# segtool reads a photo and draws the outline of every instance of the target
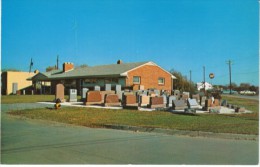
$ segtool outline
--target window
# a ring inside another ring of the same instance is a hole
[[[164,85],[165,83],[165,79],[161,77],[159,78],[158,79],[158,84],[160,85]]]
[[[133,83],[136,84],[140,84],[140,76],[134,76],[133,79]]]

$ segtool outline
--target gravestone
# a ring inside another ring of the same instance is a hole
[[[164,103],[163,97],[150,97],[150,103],[148,107],[151,108],[157,108],[166,107]]]
[[[173,100],[177,100],[176,96],[170,96],[166,99],[168,100],[167,105],[168,107],[172,107]]]
[[[203,106],[205,105],[205,102],[207,98],[206,96],[201,96],[200,99],[200,105]]]
[[[187,97],[189,98],[190,97],[190,93],[188,92],[183,92],[182,94],[189,96]]]
[[[187,103],[188,98],[189,100],[189,95],[185,94],[182,94],[181,99],[186,101],[184,102]]]
[[[100,91],[102,99],[102,102],[104,102],[105,95],[108,94],[115,94],[115,91],[109,90],[111,91]]]
[[[185,103],[185,100],[173,100],[173,107],[172,105],[173,110],[183,110],[187,107]]]
[[[100,86],[94,86],[94,90],[96,91],[100,91]]]
[[[77,102],[77,89],[70,89],[69,92],[69,102]]]
[[[150,96],[145,95],[141,95],[140,98],[140,106],[145,106],[149,105],[150,101]]]
[[[163,99],[163,104],[165,104],[166,106],[167,102],[167,96],[164,94],[162,95]]]
[[[191,108],[201,108],[198,104],[196,100],[197,99],[188,99],[188,107]]]
[[[65,101],[64,96],[64,85],[62,84],[58,84],[56,85],[55,100],[57,100],[58,98],[62,101],[60,102],[64,102]]]
[[[155,89],[154,92],[156,95],[156,96],[160,96],[160,90]]]
[[[116,91],[116,93],[120,101],[122,101],[123,97],[123,91]]]
[[[194,94],[196,95],[192,95],[192,99],[196,99],[197,102],[200,103],[200,98],[199,94]]]
[[[175,95],[178,99],[180,96],[180,91],[178,90],[174,90],[174,97]]]
[[[139,90],[144,90],[144,85],[139,85]]]
[[[25,90],[23,90],[23,95],[25,95]]]
[[[122,103],[124,108],[130,108],[128,107],[133,108],[139,109],[138,108],[138,103],[136,101],[136,96],[132,94],[126,94],[128,95],[124,95],[123,98],[123,103]]]
[[[122,85],[116,85],[116,92],[122,91],[121,86]]]
[[[104,106],[121,106],[121,102],[120,104],[119,99],[117,95],[118,94],[107,94],[106,93],[105,98]]]
[[[105,84],[105,91],[111,91],[111,84]]]
[[[83,101],[83,103],[86,99],[86,93],[90,90],[87,88],[82,88],[81,101]]]
[[[12,83],[12,94],[17,94],[18,87],[18,83]]]
[[[103,104],[101,95],[100,91],[88,91],[86,95],[86,98],[85,105],[98,104],[102,104],[102,102]]]

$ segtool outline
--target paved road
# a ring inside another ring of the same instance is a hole
[[[139,133],[128,131],[105,129],[95,129],[83,127],[67,125],[58,123],[26,119],[14,117],[5,114],[5,111],[13,107],[19,110],[19,105],[12,106],[8,105],[2,105],[2,143],[1,151],[3,164],[242,164],[258,164],[258,141],[236,140],[232,140],[205,138],[198,138],[167,135],[152,133]],[[32,104],[31,107],[37,107],[38,105]],[[26,108],[26,104],[20,104],[23,106]]]

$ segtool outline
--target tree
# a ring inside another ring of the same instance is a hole
[[[250,84],[248,83],[241,83],[240,85],[240,89],[243,90],[249,90],[250,86]]]
[[[176,77],[177,79],[176,78],[173,82],[173,89],[176,89],[181,91],[185,91],[193,93],[195,92],[196,88],[195,86],[196,84],[192,82],[190,84],[190,81],[186,78],[188,77],[184,76],[179,72],[174,70],[170,70],[170,73]]]
[[[89,66],[86,64],[81,64],[83,65],[77,65],[75,68],[75,69],[80,68],[84,68]]]
[[[46,72],[53,71],[51,70],[56,70],[57,69],[56,65],[54,66],[49,66],[46,68]]]

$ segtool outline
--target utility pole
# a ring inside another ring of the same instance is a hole
[[[230,96],[232,93],[231,88],[232,90],[231,85],[231,66],[232,62],[233,61],[229,60],[225,62],[229,65],[229,74],[230,86],[229,85],[230,89]]]
[[[206,94],[205,81],[205,66],[203,66],[203,78],[204,92],[204,96]]]
[[[192,86],[191,79],[192,71],[190,69],[190,93],[191,91],[191,84]]]
[[[58,70],[59,68],[59,55],[57,55],[57,65],[56,66]]]

